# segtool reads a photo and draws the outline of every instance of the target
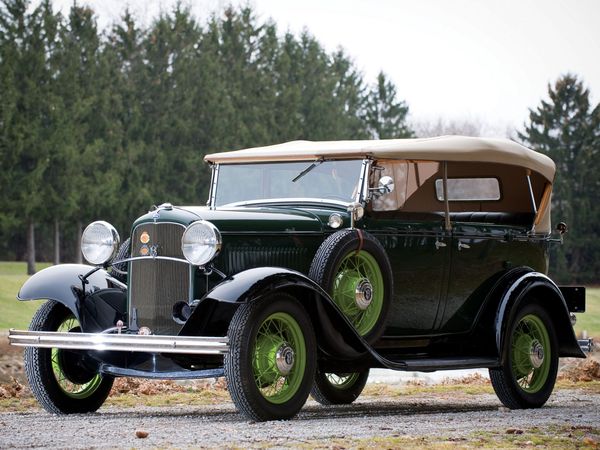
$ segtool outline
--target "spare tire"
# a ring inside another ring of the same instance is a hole
[[[113,268],[111,271],[111,275],[118,280],[124,283],[127,283],[128,262],[124,262],[120,263],[113,264]],[[115,256],[114,261],[120,261],[126,259],[130,257],[130,238],[127,238],[120,246]]]
[[[372,344],[383,334],[393,292],[393,285],[391,265],[384,249],[380,242],[370,234],[358,229],[345,229],[331,235],[320,246],[312,262],[309,272],[309,277],[319,284],[331,297],[359,334]]]

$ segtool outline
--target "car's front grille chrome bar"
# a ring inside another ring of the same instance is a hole
[[[143,352],[154,353],[199,354],[214,355],[229,353],[229,339],[225,337],[140,335],[124,334],[74,333],[15,330],[11,329],[8,336],[10,344],[17,346],[67,349],[78,350]]]

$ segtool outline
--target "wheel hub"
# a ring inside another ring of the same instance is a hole
[[[366,310],[371,303],[373,297],[373,288],[369,280],[363,277],[357,284],[355,290],[355,302],[358,308],[362,310]]]
[[[294,351],[288,344],[284,344],[279,347],[276,353],[275,358],[276,362],[276,366],[281,375],[285,376],[290,373],[294,365],[295,357]]]
[[[530,351],[530,360],[533,368],[537,368],[541,367],[544,361],[544,349],[540,342],[535,339],[532,343]]]

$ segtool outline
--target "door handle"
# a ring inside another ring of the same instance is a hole
[[[470,245],[467,244],[462,242],[463,241],[458,241],[458,249],[459,251],[463,249],[470,249]]]
[[[442,241],[436,240],[435,244],[436,250],[438,250],[443,247],[445,247],[448,245]]]

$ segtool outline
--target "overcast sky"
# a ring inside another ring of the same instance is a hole
[[[562,74],[569,72],[578,74],[590,89],[594,100],[600,100],[600,0],[309,0],[294,1],[278,0],[222,1],[218,0],[184,0],[198,18],[204,20],[211,12],[220,11],[229,3],[251,5],[261,20],[274,19],[281,33],[290,30],[298,34],[305,27],[330,51],[342,46],[371,83],[379,71],[384,71],[396,84],[399,96],[409,103],[412,121],[434,120],[440,117],[451,120],[478,120],[501,133],[508,127],[520,127],[527,118],[528,108],[537,106],[546,93],[548,82],[553,82]],[[148,23],[162,11],[168,11],[177,0],[78,0],[78,4],[88,4],[96,11],[100,27],[105,27],[116,21],[126,4],[142,22]],[[55,7],[67,12],[72,0],[54,0]]]

